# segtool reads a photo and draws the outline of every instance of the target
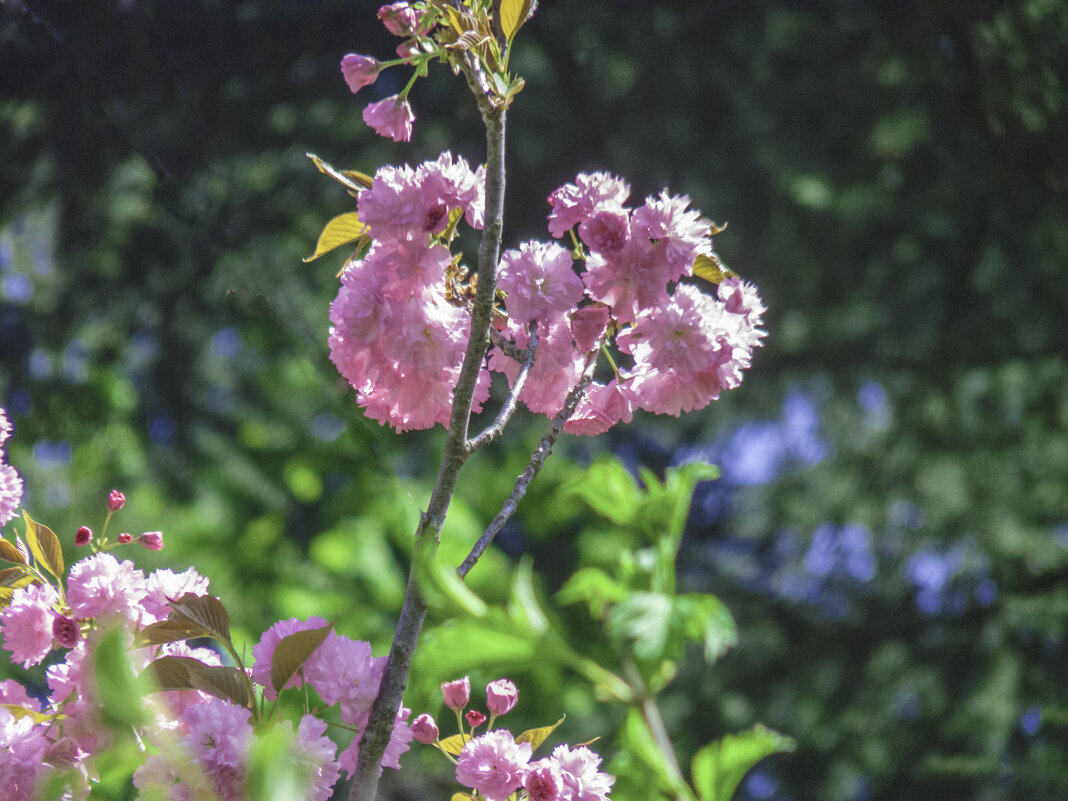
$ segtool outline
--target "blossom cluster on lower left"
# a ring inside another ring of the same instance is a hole
[[[0,783],[5,801],[32,801],[47,783],[62,775],[62,799],[87,799],[95,781],[98,758],[132,731],[142,755],[132,781],[143,799],[244,801],[254,797],[256,749],[266,738],[281,736],[286,764],[302,799],[327,801],[342,772],[354,773],[360,739],[381,681],[385,658],[372,656],[370,644],[336,634],[325,619],[281,621],[270,628],[251,652],[255,662],[246,668],[229,638],[229,619],[221,602],[208,594],[208,580],[192,568],[179,574],[163,568],[147,575],[132,563],[100,550],[64,569],[58,536],[26,515],[23,536],[0,540],[0,556],[12,566],[0,572],[0,633],[11,661],[29,669],[44,662],[47,687],[24,686],[13,678],[0,682]],[[383,765],[396,768],[412,737],[407,721],[410,710],[401,707]],[[304,683],[318,695],[307,694],[299,720],[281,720],[278,693]],[[340,754],[321,715],[334,705],[333,727],[355,736]],[[130,686],[114,678],[126,670]],[[107,661],[108,647],[120,660]],[[220,648],[198,647],[209,640]]]

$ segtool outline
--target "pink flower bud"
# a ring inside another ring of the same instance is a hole
[[[466,675],[463,679],[446,682],[441,684],[441,689],[446,706],[453,709],[460,710],[467,706],[470,696],[470,680]]]
[[[70,649],[75,647],[79,638],[79,630],[78,625],[75,620],[62,616],[57,616],[53,619],[52,628],[52,632],[56,641],[61,647]]]
[[[377,16],[391,34],[398,36],[410,36],[414,33],[418,20],[415,11],[410,7],[408,2],[396,2],[380,7]]]
[[[92,530],[86,526],[81,526],[77,531],[75,537],[75,546],[85,546],[92,540],[93,534]]]
[[[107,507],[110,512],[115,512],[123,508],[125,501],[124,494],[116,490],[112,490],[109,494],[107,502]]]
[[[517,687],[508,679],[499,679],[487,685],[486,692],[488,709],[495,716],[503,715],[512,710],[517,703]]]
[[[420,714],[410,725],[411,731],[414,738],[419,742],[425,744],[432,744],[438,739],[439,731],[434,719],[429,714]]]
[[[129,533],[123,532],[125,533],[120,533],[117,537],[118,542],[122,544],[128,544],[133,541],[133,536]]]
[[[340,65],[343,76],[351,92],[356,93],[361,89],[374,83],[381,69],[380,63],[374,57],[349,53],[342,58]]]
[[[394,95],[378,102],[369,104],[364,110],[362,114],[365,123],[374,129],[379,135],[390,138],[395,142],[410,141],[412,132],[412,125],[416,117],[407,100],[401,100],[398,95]]]
[[[466,713],[465,718],[472,729],[476,728],[481,725],[486,721],[486,716],[482,713],[476,710],[471,710]]]
[[[162,532],[144,532],[139,538],[139,542],[146,548],[150,550],[160,551],[164,548]]]

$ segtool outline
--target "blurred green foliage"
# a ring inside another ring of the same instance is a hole
[[[762,287],[770,336],[745,384],[704,413],[679,420],[646,418],[596,441],[565,441],[470,583],[487,604],[508,604],[512,557],[531,554],[534,590],[552,599],[578,567],[608,569],[619,551],[638,547],[626,528],[601,522],[568,487],[603,448],[656,472],[696,455],[723,464],[723,478],[700,485],[679,559],[678,591],[719,595],[738,621],[739,643],[710,669],[693,645],[659,703],[684,763],[707,742],[763,722],[799,740],[796,754],[771,757],[741,786],[744,799],[1058,799],[1067,796],[1068,684],[1064,670],[1068,607],[1068,226],[1067,6],[1056,1],[739,3],[623,0],[611,3],[544,3],[521,34],[512,65],[528,82],[512,110],[506,244],[544,235],[545,195],[582,169],[609,169],[631,180],[637,198],[669,185],[727,228],[716,243],[727,264]],[[279,617],[322,615],[384,653],[403,591],[408,542],[440,454],[437,433],[396,436],[362,420],[326,355],[327,310],[341,256],[303,266],[322,224],[351,201],[304,158],[311,149],[336,165],[371,171],[381,163],[428,159],[447,147],[478,160],[482,130],[463,86],[438,74],[415,89],[416,141],[400,146],[373,136],[359,120],[364,99],[349,96],[336,67],[345,51],[386,55],[394,45],[364,3],[306,2],[52,4],[25,0],[0,7],[0,397],[16,427],[7,452],[26,480],[30,513],[59,533],[71,562],[75,529],[103,521],[106,491],[119,486],[129,498],[113,527],[165,531],[166,551],[135,554],[141,567],[197,565],[229,608],[240,648]],[[540,432],[537,423],[468,465],[447,528],[442,557],[457,562],[493,514]],[[508,668],[535,726],[566,712],[571,742],[626,728],[571,672],[532,655]],[[449,674],[441,664],[415,677],[413,705]],[[395,797],[425,797],[422,778],[394,777]],[[561,626],[582,633],[581,606],[560,607]],[[376,89],[388,95],[406,78],[384,74]]]

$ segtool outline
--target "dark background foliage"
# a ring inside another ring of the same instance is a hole
[[[528,81],[511,114],[507,243],[544,235],[545,196],[580,170],[607,169],[628,178],[638,199],[667,185],[729,228],[715,240],[724,261],[758,284],[768,305],[768,340],[744,386],[703,412],[677,420],[644,417],[598,441],[571,440],[493,556],[471,576],[484,596],[500,597],[509,558],[532,552],[547,593],[609,544],[583,532],[586,518],[556,494],[577,462],[609,447],[634,468],[705,458],[721,464],[724,478],[699,486],[679,572],[686,589],[719,593],[740,621],[740,646],[710,669],[694,655],[666,697],[665,710],[684,757],[707,740],[761,721],[799,739],[798,752],[762,763],[739,792],[747,799],[1054,799],[1068,797],[1068,683],[1064,640],[1068,623],[1068,199],[1068,7],[1058,2],[545,2],[521,35],[513,66]],[[370,134],[359,119],[363,103],[399,90],[408,75],[389,73],[357,99],[342,84],[336,62],[347,51],[387,55],[395,42],[374,21],[375,5],[356,2],[25,3],[0,8],[0,396],[16,427],[8,452],[29,485],[26,506],[68,538],[80,523],[100,524],[106,490],[121,486],[131,500],[115,524],[133,531],[164,529],[168,549],[141,564],[201,568],[251,642],[278,616],[339,615],[342,630],[385,649],[403,587],[403,553],[440,451],[439,433],[396,436],[361,418],[326,355],[327,310],[341,256],[303,265],[323,221],[348,207],[343,190],[313,170],[305,151],[357,170],[432,157],[445,147],[479,161],[482,129],[463,85],[440,70],[415,88],[415,141],[399,146]],[[450,524],[458,553],[490,517],[540,426],[531,421],[517,445],[473,462]],[[583,708],[589,728],[610,725],[576,689],[515,666],[535,722]]]

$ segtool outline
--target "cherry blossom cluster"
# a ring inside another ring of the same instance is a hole
[[[617,177],[601,172],[581,175],[550,195],[549,234],[570,238],[570,249],[557,242],[528,242],[501,254],[496,331],[512,347],[491,349],[475,394],[475,412],[488,397],[490,371],[500,372],[513,383],[521,370],[517,358],[537,336],[533,365],[518,398],[532,411],[555,417],[579,379],[590,355],[603,350],[611,368],[610,380],[593,383],[564,430],[591,436],[630,419],[636,409],[672,415],[701,408],[738,384],[764,334],[760,327],[764,307],[753,285],[724,274],[711,295],[694,282],[694,266],[701,257],[712,259],[713,225],[689,207],[689,198],[663,192],[635,208],[626,206],[630,186]],[[475,229],[483,226],[482,176],[446,152],[436,161],[412,167],[383,167],[357,198],[358,218],[369,227],[370,250],[343,270],[339,293],[331,308],[330,357],[353,386],[368,416],[402,431],[446,424],[470,326],[467,295],[457,289],[457,263],[444,236],[461,213]]]
[[[461,785],[472,790],[475,798],[491,801],[504,801],[515,794],[520,801],[605,801],[615,778],[599,770],[600,757],[584,745],[572,748],[565,744],[558,745],[550,756],[532,761],[533,751],[541,745],[555,726],[523,732],[516,737],[508,729],[493,729],[496,719],[512,710],[518,701],[517,689],[509,679],[499,679],[486,686],[486,708],[490,712],[488,722],[484,713],[473,708],[464,713],[470,699],[470,678],[466,677],[440,685],[445,705],[455,712],[460,733],[441,740],[436,721],[428,714],[419,715],[412,723],[411,729],[416,741],[434,746],[455,764],[455,777]],[[475,732],[485,722],[488,728],[479,736]]]
[[[5,462],[4,445],[10,435],[12,427],[7,418],[5,410],[0,407],[0,526],[4,525],[16,516],[16,512],[20,504],[23,488],[22,481],[18,474],[13,467]]]
[[[178,574],[165,568],[147,574],[103,549],[112,545],[105,538],[93,545],[102,549],[73,564],[63,577],[56,534],[27,517],[26,537],[3,542],[1,555],[19,575],[4,582],[11,591],[0,597],[0,634],[11,661],[27,669],[46,662],[47,699],[32,698],[24,687],[12,678],[0,683],[0,786],[7,788],[3,797],[15,801],[35,799],[47,770],[74,770],[66,799],[86,798],[89,793],[93,758],[109,747],[114,730],[105,725],[93,673],[94,653],[104,631],[120,630],[131,648],[134,670],[145,671],[161,660],[177,658],[205,669],[223,669],[220,654],[211,648],[192,647],[183,640],[145,644],[145,634],[175,621],[177,602],[208,598],[208,580],[192,568]],[[216,797],[225,801],[246,801],[247,768],[260,701],[246,707],[206,691],[188,688],[152,693],[144,699],[152,721],[136,733],[148,749],[144,763],[134,774],[134,784],[146,798],[186,799]],[[386,657],[374,658],[370,645],[330,631],[300,665],[300,670],[282,689],[306,684],[318,694],[324,708],[338,707],[339,729],[356,735],[342,752],[326,733],[327,721],[305,713],[297,723],[288,757],[309,778],[306,798],[327,801],[342,771],[355,772],[359,739],[379,689]],[[275,652],[288,635],[311,629],[327,631],[327,621],[315,617],[307,621],[285,620],[271,627],[252,650],[254,663],[245,675],[264,700],[277,700],[271,672]],[[413,736],[407,722],[411,710],[400,708],[382,765],[396,769]],[[114,490],[107,499],[108,518],[126,502],[122,494]]]

